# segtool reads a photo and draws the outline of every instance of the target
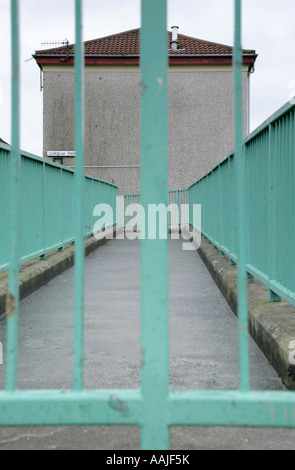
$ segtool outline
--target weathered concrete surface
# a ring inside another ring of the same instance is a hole
[[[236,388],[239,382],[237,320],[197,253],[181,251],[181,241],[174,240],[170,245],[170,386],[177,389],[211,389]],[[132,388],[139,386],[140,370],[140,305],[139,242],[126,240],[114,240],[106,243],[86,258],[85,285],[85,386],[93,388]],[[72,386],[73,352],[73,289],[74,270],[71,268],[21,302],[19,356],[19,388],[67,388]],[[0,449],[58,449],[137,450],[140,445],[139,429],[135,427],[101,427],[0,428]],[[204,449],[295,449],[295,430],[279,429],[172,427],[171,432],[171,449],[179,450]],[[255,389],[280,390],[284,389],[280,379],[252,339],[250,339],[251,386]],[[5,343],[5,323],[2,319],[0,340]],[[0,366],[0,388],[4,385],[4,369]]]
[[[21,300],[25,298],[49,282],[54,278],[74,265],[74,255],[75,247],[72,245],[67,245],[62,252],[55,251],[47,254],[45,260],[34,259],[23,264],[19,273],[20,295]],[[90,237],[85,240],[85,253],[87,255],[100,246],[105,243],[107,235],[112,232],[116,234],[116,229],[111,228],[106,231],[96,235],[96,237]],[[6,303],[6,297],[8,281],[8,273],[6,272],[0,274],[0,315],[5,313]],[[122,227],[117,227],[117,231],[122,230]]]
[[[289,389],[295,389],[295,372],[294,357],[289,347],[290,343],[295,341],[295,308],[285,301],[269,303],[268,298],[268,288],[258,281],[254,279],[248,279],[248,296],[249,330],[251,335],[282,379],[285,385]],[[203,237],[199,253],[216,283],[219,287],[227,300],[233,311],[237,314],[237,266],[230,265],[227,257],[220,255],[220,252],[211,244],[206,240]]]

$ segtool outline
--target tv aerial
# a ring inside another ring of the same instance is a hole
[[[57,41],[42,41],[41,44],[43,46],[65,46],[69,47],[69,43],[68,39],[63,39],[65,40]]]
[[[67,62],[67,61],[69,54],[69,41],[66,37],[64,40],[58,41],[45,41],[41,42],[41,45],[44,46],[53,46],[57,47],[66,46],[66,57],[59,60],[62,62]]]

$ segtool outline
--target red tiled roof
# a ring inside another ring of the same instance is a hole
[[[134,56],[138,57],[140,54],[140,28],[84,42],[85,43],[85,56]],[[168,47],[170,56],[196,56],[203,55],[207,56],[214,55],[230,55],[234,52],[232,47],[195,38],[180,34],[178,35],[179,47],[179,51],[171,51],[172,32],[168,32]],[[51,49],[37,51],[34,57],[39,56],[59,56],[63,55],[70,56],[74,56],[74,44]],[[255,51],[244,51],[244,54],[255,55]]]
[[[6,142],[1,138],[0,139],[0,143],[5,143],[3,144],[10,145]]]

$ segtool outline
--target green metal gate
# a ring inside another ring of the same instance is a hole
[[[6,390],[0,392],[0,425],[95,425],[106,424],[137,425],[141,427],[141,449],[169,449],[169,427],[173,425],[246,426],[295,427],[295,396],[293,392],[251,391],[249,385],[249,367],[246,268],[245,245],[245,197],[244,174],[242,163],[242,59],[241,36],[241,0],[235,0],[235,43],[234,64],[235,86],[235,138],[236,182],[238,206],[238,282],[240,361],[240,389],[232,391],[170,390],[169,385],[168,293],[168,240],[141,240],[141,338],[142,360],[140,389],[114,390],[84,390],[83,382],[84,229],[83,209],[84,205],[83,110],[83,77],[84,57],[82,37],[82,0],[76,0],[75,94],[76,98],[75,128],[77,160],[76,167],[76,216],[75,295],[75,354],[73,380],[73,389],[67,392],[58,390],[39,390],[17,391],[17,360],[19,297],[18,278],[19,248],[20,164],[19,135],[19,51],[18,0],[11,0],[12,30],[12,134],[10,220],[10,255],[9,292],[7,298],[7,347]],[[141,203],[146,210],[148,204],[168,203],[167,166],[167,73],[168,67],[166,17],[166,0],[142,0],[141,61]]]

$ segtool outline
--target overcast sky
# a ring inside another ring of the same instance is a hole
[[[295,10],[295,0],[243,0],[243,48],[248,49],[255,49],[259,55],[255,72],[251,77],[250,128],[254,129],[290,99],[290,94],[295,95],[295,30],[294,26]],[[42,155],[42,94],[40,90],[39,69],[34,60],[29,60],[35,51],[42,48],[41,42],[68,39],[71,43],[75,41],[74,28],[74,0],[20,0],[21,42],[21,148],[37,155]],[[168,0],[168,9],[167,30],[173,25],[179,25],[179,33],[210,41],[233,45],[233,30],[234,0]],[[84,0],[84,41],[140,27],[140,0]],[[0,0],[0,16],[1,20],[0,45],[0,138],[11,142],[10,109],[10,0]]]

